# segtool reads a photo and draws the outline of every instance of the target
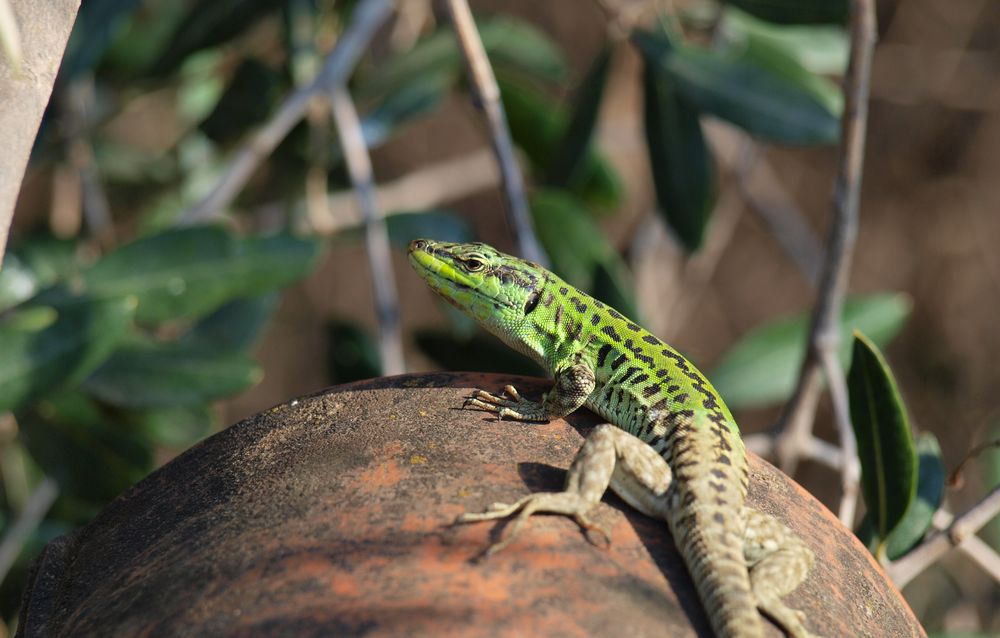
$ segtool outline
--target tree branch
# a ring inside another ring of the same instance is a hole
[[[176,223],[183,225],[202,223],[219,216],[230,205],[263,160],[267,157],[305,115],[311,100],[339,85],[345,84],[377,30],[391,14],[395,4],[393,0],[365,0],[356,7],[350,23],[341,34],[334,49],[328,54],[322,68],[312,83],[297,90],[288,97],[273,117],[247,141],[230,162],[222,177],[205,197],[180,215]]]
[[[839,325],[858,226],[858,211],[862,178],[872,54],[876,37],[874,0],[852,0],[850,7],[850,29],[851,43],[849,63],[844,83],[845,108],[842,119],[842,135],[838,171],[834,189],[833,214],[816,304],[812,314],[806,353],[792,397],[786,406],[776,428],[782,438],[777,445],[778,459],[783,471],[793,471],[803,448],[792,444],[810,439],[820,390],[821,376],[820,371],[824,356],[836,356],[839,339]]]
[[[958,546],[971,537],[981,528],[1000,513],[1000,487],[996,487],[973,507],[952,521],[947,528],[936,533],[904,557],[888,565],[886,570],[897,587],[902,588],[921,572],[953,548]]]
[[[472,91],[488,122],[492,144],[499,165],[507,207],[508,219],[522,257],[547,266],[547,260],[533,230],[522,175],[516,159],[506,117],[500,98],[500,91],[470,10],[466,0],[446,0],[446,4],[462,55],[465,61]]]
[[[340,138],[346,164],[354,189],[364,224],[364,233],[375,298],[376,314],[379,330],[379,345],[383,374],[392,375],[404,372],[404,365],[397,292],[392,268],[389,239],[385,223],[379,212],[376,200],[372,168],[359,117],[345,85],[335,85],[329,92],[331,110]]]
[[[31,534],[35,531],[46,515],[59,493],[58,485],[54,479],[45,477],[31,494],[27,502],[15,521],[9,528],[0,545],[0,582],[3,582]]]

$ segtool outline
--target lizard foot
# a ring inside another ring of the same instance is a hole
[[[472,407],[485,411],[497,413],[499,419],[508,418],[521,421],[538,421],[545,422],[550,420],[544,415],[541,404],[523,398],[512,384],[504,387],[504,395],[495,394],[482,390],[475,390],[471,396],[464,401],[463,407]]]
[[[571,517],[583,530],[588,541],[595,545],[600,545],[592,539],[591,534],[595,533],[601,536],[605,547],[611,545],[611,537],[605,528],[594,522],[587,515],[594,504],[573,492],[548,492],[528,495],[511,504],[494,503],[484,513],[466,513],[459,516],[455,522],[459,524],[506,518],[517,513],[509,533],[488,548],[484,555],[490,556],[507,547],[521,531],[525,522],[535,513],[553,513]]]

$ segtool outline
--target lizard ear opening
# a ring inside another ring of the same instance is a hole
[[[527,315],[531,313],[537,306],[541,296],[541,293],[537,291],[533,291],[529,296],[525,304],[524,310],[524,314]]]

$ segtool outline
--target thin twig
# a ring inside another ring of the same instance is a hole
[[[67,124],[68,159],[78,175],[82,198],[81,198],[83,217],[90,235],[104,248],[110,248],[115,242],[115,233],[110,205],[99,176],[92,145],[85,132],[91,127],[92,110],[95,97],[94,76],[87,74],[71,83],[64,97],[64,106]]]
[[[379,328],[379,344],[383,373],[387,375],[399,374],[404,371],[403,353],[397,293],[392,266],[388,233],[377,205],[373,172],[358,114],[345,85],[332,87],[329,93],[332,115],[339,134],[346,164],[364,222],[365,243],[373,284],[377,320]]]
[[[838,438],[842,454],[841,477],[842,492],[838,515],[842,523],[849,528],[853,527],[858,495],[860,476],[860,466],[857,453],[857,445],[850,417],[848,392],[843,371],[836,350],[823,349],[821,353],[822,365],[829,384],[829,388]]]
[[[183,225],[202,223],[219,216],[233,201],[259,165],[303,118],[312,99],[347,81],[376,31],[390,15],[395,5],[394,0],[364,0],[355,8],[351,23],[345,28],[333,50],[328,54],[320,71],[312,83],[297,90],[288,97],[273,117],[245,143],[230,162],[223,175],[208,195],[180,215],[176,223]]]
[[[35,531],[44,518],[58,495],[59,490],[58,485],[54,479],[46,477],[39,484],[31,494],[23,509],[0,543],[0,582],[3,582],[31,534]]]
[[[918,547],[902,558],[889,564],[886,570],[897,587],[902,588],[921,572],[939,559],[954,547],[958,546],[974,534],[982,527],[1000,513],[1000,487],[996,487],[973,507],[960,516],[956,517],[946,529],[936,533]]]
[[[869,88],[872,55],[876,36],[874,0],[852,0],[850,7],[850,57],[844,84],[845,108],[842,119],[842,136],[838,172],[834,188],[833,213],[816,305],[813,310],[807,344],[807,351],[799,373],[795,390],[784,410],[776,429],[780,436],[787,437],[792,441],[804,441],[811,436],[821,379],[820,371],[823,351],[835,354],[839,343],[839,326],[858,224],[858,213],[866,132]],[[787,472],[795,466],[801,449],[786,444],[782,440],[777,447],[781,468]]]
[[[523,177],[517,162],[504,109],[501,102],[499,89],[470,9],[466,0],[446,0],[445,5],[448,10],[459,47],[466,65],[471,88],[479,107],[483,110],[488,123],[492,145],[497,158],[503,183],[509,222],[522,257],[546,266],[548,262],[534,232],[526,197]]]

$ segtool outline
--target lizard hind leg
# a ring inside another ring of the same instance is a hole
[[[456,522],[461,523],[500,519],[517,514],[510,531],[505,537],[489,548],[487,555],[495,553],[508,545],[522,529],[525,522],[535,513],[552,513],[570,516],[586,532],[597,532],[610,544],[610,538],[607,532],[589,518],[589,513],[600,500],[609,486],[631,505],[651,516],[660,515],[666,508],[666,492],[670,482],[670,471],[665,461],[647,445],[637,438],[610,424],[605,424],[595,428],[578,452],[567,474],[566,487],[563,492],[537,493],[528,495],[511,504],[495,503],[485,513],[467,513],[459,516]]]
[[[793,638],[816,638],[803,626],[804,614],[785,605],[781,598],[796,589],[806,577],[814,562],[814,554],[797,536],[782,523],[772,516],[748,507],[746,511],[746,528],[744,544],[744,552],[749,568],[751,587],[760,610],[771,618]]]

